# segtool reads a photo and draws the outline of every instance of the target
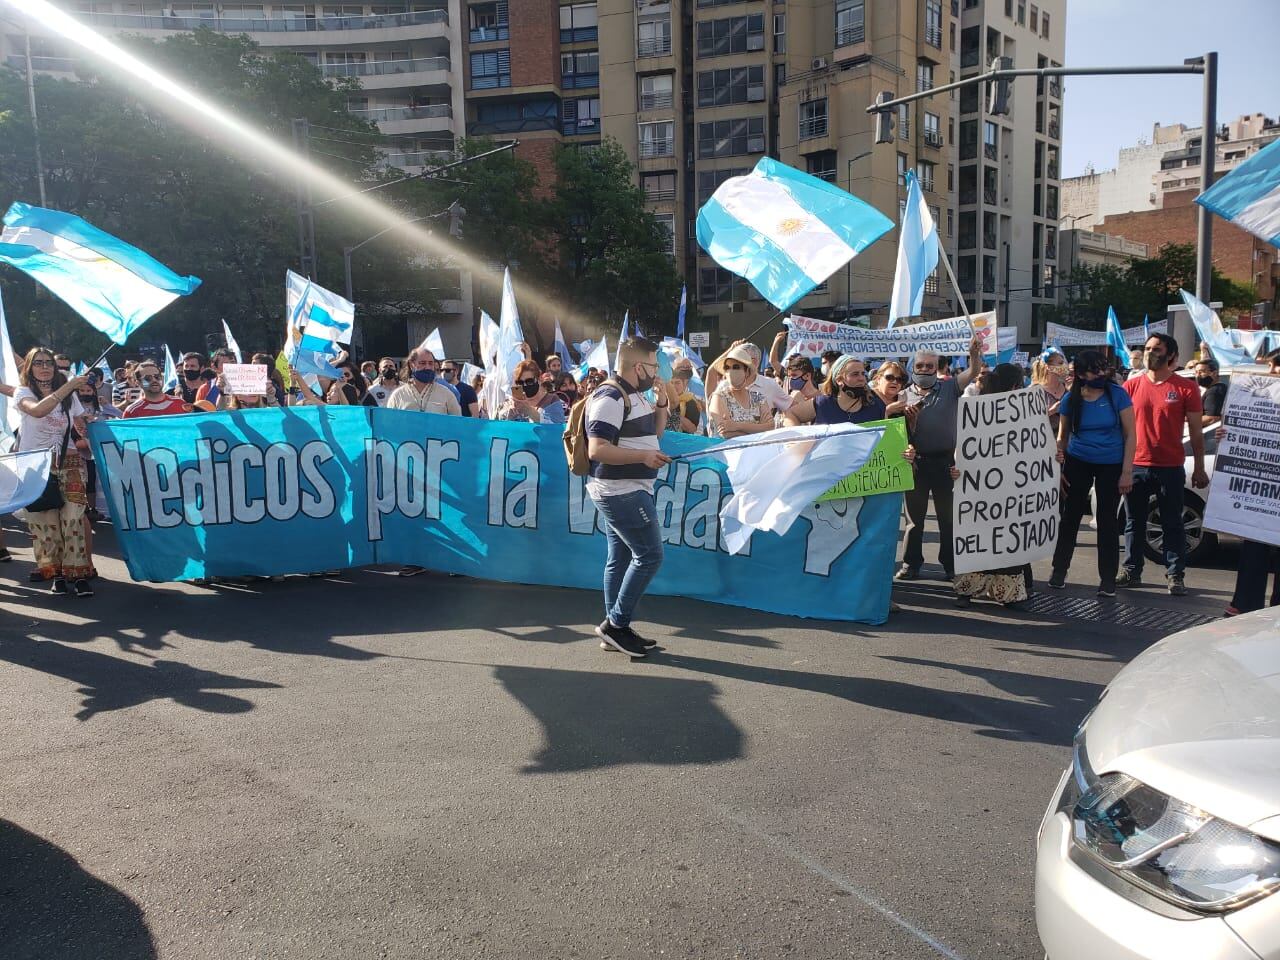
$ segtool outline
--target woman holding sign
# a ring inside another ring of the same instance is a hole
[[[845,354],[832,364],[829,377],[821,386],[819,394],[812,399],[797,399],[783,417],[788,426],[796,426],[812,423],[822,424],[861,423],[886,419],[886,405],[868,385],[865,363],[859,359]]]
[[[1111,380],[1107,359],[1097,350],[1084,350],[1075,359],[1075,375],[1070,391],[1061,398],[1057,458],[1063,465],[1062,481],[1067,501],[1059,529],[1049,586],[1061,590],[1072,560],[1082,516],[1089,508],[1089,491],[1094,490],[1099,579],[1098,596],[1115,597],[1119,557],[1117,516],[1120,498],[1132,489],[1136,441],[1135,418],[1132,402],[1127,392]]]

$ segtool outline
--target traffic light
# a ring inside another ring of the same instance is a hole
[[[1007,115],[1009,111],[1009,103],[1012,78],[1000,78],[989,83],[987,113],[993,115]],[[1013,61],[1011,57],[995,57],[991,63],[991,70],[1009,70],[1013,68]]]
[[[462,207],[459,201],[455,200],[450,205],[448,209],[449,217],[449,235],[455,239],[461,239],[463,232],[463,219],[466,213],[465,208]]]
[[[890,109],[876,111],[876,129],[875,144],[893,143],[894,139],[895,109]],[[876,97],[876,103],[881,104],[892,100],[894,96],[893,91],[883,91]]]

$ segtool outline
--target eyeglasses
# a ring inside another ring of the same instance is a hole
[[[522,387],[534,386],[535,387],[539,385],[540,381],[531,378],[529,379],[524,379],[516,381],[516,385]]]
[[[31,361],[31,366],[50,367],[55,366],[54,361],[46,359],[38,359],[38,358]]]
[[[894,374],[885,374],[880,379],[890,382],[901,384],[905,384],[907,377]]]

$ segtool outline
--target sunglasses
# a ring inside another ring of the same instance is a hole
[[[906,383],[906,377],[893,374],[885,374],[880,378],[888,382],[892,382],[902,384]]]
[[[516,381],[516,385],[523,387],[539,385],[540,381],[535,379],[525,379]]]

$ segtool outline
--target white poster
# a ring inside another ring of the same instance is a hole
[[[996,316],[994,312],[972,314],[972,324],[964,316],[885,328],[866,329],[846,324],[793,315],[784,321],[789,331],[786,354],[815,358],[830,350],[861,358],[906,357],[921,349],[932,350],[944,356],[967,356],[970,341],[976,332],[983,336],[983,354],[995,354],[997,350]]]
[[[1051,556],[1057,541],[1059,510],[1059,466],[1056,460],[1056,445],[1047,414],[1047,394],[1040,390],[1016,390],[1009,393],[961,398],[958,410],[956,460],[960,475],[955,483],[953,506],[954,569],[956,573],[980,572],[1016,566]]]
[[[1213,466],[1204,519],[1206,528],[1280,546],[1280,377],[1238,373],[1232,376],[1223,413],[1224,438],[1220,440]]]
[[[227,392],[234,395],[249,396],[264,395],[267,391],[268,373],[266,364],[241,364],[223,363],[222,374],[227,384]]]
[[[1056,343],[1059,347],[1078,346],[1100,346],[1108,344],[1106,329],[1096,330],[1089,330],[1071,327],[1048,321],[1045,332],[1045,342],[1049,344]],[[1126,344],[1133,346],[1144,344],[1147,336],[1142,325],[1122,329]],[[1167,320],[1163,319],[1149,324],[1148,330],[1149,334],[1163,333],[1167,332]]]

